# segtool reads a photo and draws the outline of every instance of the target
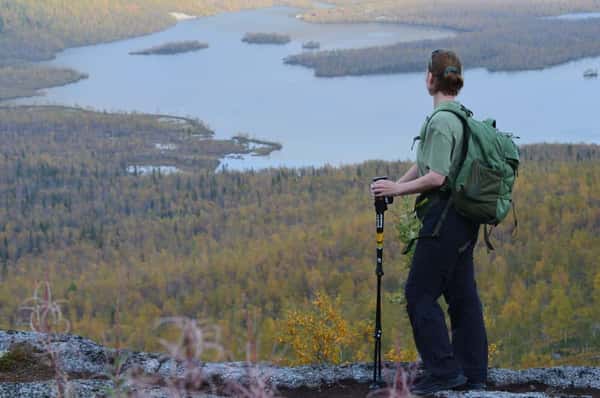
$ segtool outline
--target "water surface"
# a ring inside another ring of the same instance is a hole
[[[357,47],[448,36],[448,31],[388,24],[368,24],[326,25],[310,24],[294,18],[298,10],[279,7],[268,9],[232,13],[183,22],[166,31],[135,39],[67,50],[50,64],[70,67],[89,74],[90,78],[76,84],[48,90],[46,97],[21,102],[46,102],[93,107],[97,109],[164,113],[201,118],[215,130],[218,137],[228,138],[241,133],[282,143],[284,149],[266,158],[249,156],[243,159],[226,159],[227,167],[238,168],[281,166],[337,165],[360,162],[369,159],[412,159],[411,144],[432,104],[424,88],[424,73],[335,78],[331,79],[315,78],[311,69],[282,64],[283,57],[302,51],[302,42],[310,40],[320,41],[323,48]],[[521,142],[600,142],[600,119],[594,116],[598,112],[597,95],[600,89],[600,80],[583,80],[584,69],[600,67],[600,59],[587,59],[540,71],[509,73],[491,73],[482,69],[466,70],[466,86],[460,98],[481,117],[493,116],[498,119],[499,126],[522,137]],[[200,52],[169,56],[134,57],[127,55],[129,51],[183,39],[209,42],[210,48]],[[239,41],[245,33],[254,31],[288,33],[294,41],[287,45],[249,45]]]
[[[546,19],[570,20],[583,20],[595,18],[600,18],[600,12],[591,12],[589,13],[574,13],[564,14],[556,16],[544,17]]]

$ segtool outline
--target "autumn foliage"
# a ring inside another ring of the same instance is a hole
[[[48,277],[56,296],[67,299],[62,312],[71,323],[71,331],[102,341],[105,332],[120,324],[121,345],[132,349],[154,351],[164,349],[151,326],[156,319],[177,316],[204,319],[220,327],[222,343],[232,359],[247,359],[249,334],[255,340],[251,350],[258,361],[276,358],[294,362],[300,359],[291,348],[286,351],[278,339],[284,338],[286,316],[291,326],[312,319],[328,319],[320,328],[295,331],[294,339],[305,334],[328,342],[341,336],[328,334],[340,322],[346,322],[346,336],[339,344],[342,350],[305,354],[321,360],[344,361],[371,361],[375,290],[374,209],[367,187],[373,175],[400,176],[410,164],[403,162],[371,162],[339,168],[276,169],[248,172],[219,172],[199,171],[170,175],[131,175],[120,162],[104,162],[92,148],[67,156],[59,151],[47,151],[62,134],[24,135],[17,142],[0,144],[0,328],[23,328],[18,308],[29,296],[35,281]],[[600,232],[600,152],[596,146],[548,145],[523,149],[524,161],[515,194],[519,227],[515,230],[510,218],[493,232],[496,251],[488,254],[480,244],[475,251],[477,282],[484,306],[490,342],[498,346],[492,365],[508,367],[561,364],[597,364],[600,351]],[[415,353],[403,298],[403,286],[408,270],[408,259],[400,254],[403,245],[397,235],[410,236],[412,230],[395,226],[409,221],[404,212],[409,205],[398,201],[387,212],[384,256],[383,349],[390,359]],[[324,295],[321,307],[311,304],[319,292]]]
[[[352,342],[352,331],[347,322],[339,312],[340,304],[340,299],[331,300],[326,294],[318,293],[311,303],[312,307],[307,311],[291,310],[287,315],[284,321],[283,333],[279,340],[282,344],[290,344],[296,359],[291,362],[297,364],[316,363],[331,363],[338,364],[343,361],[343,348]]]

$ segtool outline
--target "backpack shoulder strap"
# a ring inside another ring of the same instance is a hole
[[[458,117],[461,121],[463,126],[463,137],[461,150],[459,160],[457,167],[453,172],[457,174],[466,159],[468,152],[468,146],[471,135],[471,131],[468,124],[468,121],[474,113],[464,106],[465,105],[460,104],[460,107],[454,104],[450,104],[448,105],[442,105],[436,112],[444,111],[449,112],[453,114]],[[457,175],[448,176],[448,180],[454,180]]]

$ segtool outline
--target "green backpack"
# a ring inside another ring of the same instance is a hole
[[[512,192],[519,166],[519,151],[512,134],[500,132],[496,127],[496,122],[492,119],[479,121],[472,118],[473,112],[457,102],[448,102],[439,106],[432,115],[444,111],[454,113],[463,123],[464,129],[463,144],[461,150],[460,160],[456,169],[451,171],[446,183],[445,189],[450,192],[450,199],[437,224],[431,237],[437,237],[450,205],[453,204],[458,213],[480,224],[484,224],[484,235],[486,244],[489,250],[493,250],[489,237],[490,232],[485,225],[497,226],[506,217],[512,207],[514,212],[512,197]],[[410,250],[411,242],[404,252]]]
[[[453,175],[449,176],[449,186],[451,190],[454,205],[458,212],[472,220],[481,224],[496,225],[506,218],[512,206],[512,193],[519,166],[519,151],[512,134],[500,132],[496,127],[496,121],[491,119],[479,121],[472,118],[473,113],[465,107],[457,103],[449,103],[438,108],[438,111],[450,111],[462,120],[464,127],[463,145],[460,164]]]

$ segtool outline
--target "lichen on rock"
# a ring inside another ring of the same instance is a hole
[[[79,336],[64,334],[47,335],[33,332],[11,331],[0,331],[0,391],[0,398],[10,397],[53,398],[58,396],[57,385],[47,351],[51,349],[59,360],[59,365],[68,378],[68,386],[74,397],[103,396],[116,389],[115,381],[122,377],[125,381],[118,387],[130,391],[137,391],[148,397],[165,398],[170,396],[164,382],[170,377],[185,374],[185,365],[163,354],[123,351],[119,353],[124,360],[118,370],[118,374],[113,374],[116,351]],[[255,380],[261,380],[278,390],[279,397],[365,397],[369,392],[368,388],[373,369],[371,364],[350,364],[335,366],[319,365],[315,366],[281,367],[269,363],[253,364],[242,362],[198,363],[205,381],[199,390],[191,392],[189,396],[208,398],[227,396],[224,386],[233,385],[247,385]],[[500,369],[490,369],[487,391],[450,391],[438,393],[438,398],[500,398],[600,397],[600,367],[558,367],[520,370]],[[134,371],[158,382],[141,388],[124,376]],[[386,362],[384,370],[385,379],[391,382],[399,366]],[[405,372],[409,369],[407,363],[400,366]]]

